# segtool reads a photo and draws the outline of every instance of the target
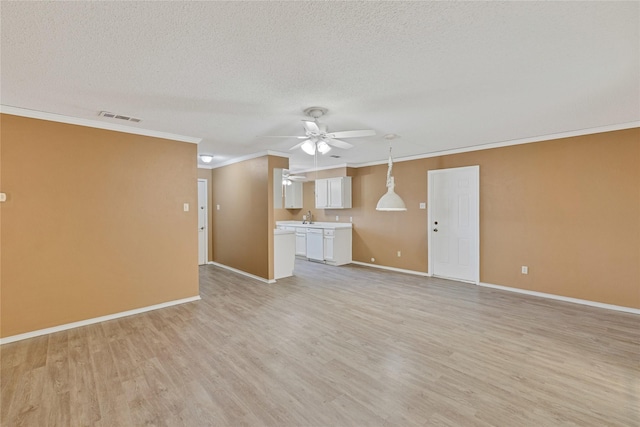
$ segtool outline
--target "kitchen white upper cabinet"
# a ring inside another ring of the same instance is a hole
[[[352,186],[351,177],[334,177],[336,178],[321,179],[315,180],[316,202],[316,208],[327,209],[346,209],[352,207],[351,186]]]
[[[328,190],[328,179],[319,179],[315,181],[315,192],[316,208],[328,208],[328,199],[329,195]]]
[[[303,182],[294,182],[289,185],[285,185],[285,209],[299,209],[303,207]]]

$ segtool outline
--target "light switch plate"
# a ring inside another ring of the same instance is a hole
[[[188,212],[189,210],[189,203],[184,203],[183,208],[184,212]]]
[[[426,209],[426,204],[425,202],[421,202],[419,205],[419,208],[422,209]]]
[[[7,199],[6,193],[0,193],[0,202],[5,202]]]

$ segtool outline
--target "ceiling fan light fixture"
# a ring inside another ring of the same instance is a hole
[[[306,153],[310,155],[314,155],[316,150],[316,144],[312,141],[311,140],[307,140],[301,145],[301,149]]]
[[[199,156],[201,161],[205,163],[211,163],[214,157],[213,155],[207,154],[200,154]]]
[[[324,141],[321,141],[317,143],[317,149],[321,154],[325,154],[331,150],[331,148],[328,143]]]

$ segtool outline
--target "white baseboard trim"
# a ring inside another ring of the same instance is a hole
[[[360,265],[370,267],[398,272],[403,273],[415,275],[427,277],[431,277],[432,276],[428,273],[411,270],[403,269],[392,267],[380,265],[365,263],[364,262],[352,261],[352,264]]]
[[[0,339],[0,345],[22,340],[80,327],[129,316],[172,306],[199,300],[202,298],[199,296],[190,297],[149,306],[112,314],[84,320],[65,324],[7,337]]]
[[[265,283],[271,284],[276,283],[276,280],[270,279],[266,279],[246,272],[226,265],[211,261],[210,260],[207,264],[215,265],[215,266],[223,268],[234,272]]]
[[[575,298],[540,292],[516,288],[480,282],[477,284],[480,286],[518,293],[556,300],[573,303],[590,306],[611,310],[624,312],[633,314],[640,315],[640,309],[609,304]]]

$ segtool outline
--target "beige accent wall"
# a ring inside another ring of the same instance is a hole
[[[197,210],[183,212],[183,203],[197,206],[196,165],[196,145],[187,143],[2,114],[0,118],[1,191],[8,193],[8,201],[0,204],[1,220],[1,336],[5,337],[198,295],[197,242]]]
[[[375,205],[385,191],[386,164],[353,169],[353,208],[345,210],[318,210],[314,209],[313,182],[304,185],[304,208],[290,213],[286,219],[301,220],[303,213],[310,209],[316,221],[334,221],[337,214],[342,223],[353,217],[353,260],[368,263],[375,257],[375,264],[423,272],[428,271],[427,210],[418,209],[420,202],[427,202],[427,170],[480,165],[480,277],[482,282],[640,309],[640,128],[631,129],[395,163],[396,191],[409,207],[407,212],[376,212]],[[330,171],[322,171],[322,177],[352,174],[342,168]],[[529,266],[529,275],[520,274],[521,265]],[[402,257],[396,257],[400,249]]]
[[[273,230],[275,226],[275,216],[273,202],[273,168],[288,168],[288,158],[273,156],[265,156],[212,169],[213,204],[213,224],[212,233],[214,261],[221,264],[246,272],[265,279],[273,279]],[[221,205],[218,211],[216,205]]]
[[[198,168],[197,173],[197,179],[206,179],[207,181],[208,216],[207,220],[208,234],[208,261],[213,261],[214,257],[213,250],[213,240],[212,236],[213,224],[213,200],[212,196],[213,192],[212,179],[212,173],[211,169]]]

